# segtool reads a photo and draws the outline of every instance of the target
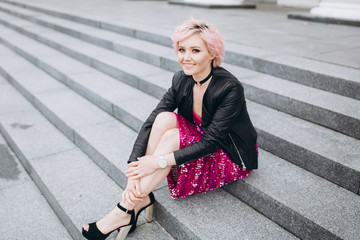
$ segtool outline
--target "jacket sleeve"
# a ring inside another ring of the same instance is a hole
[[[230,82],[222,89],[220,99],[221,99],[210,123],[207,127],[203,129],[204,134],[201,140],[185,148],[175,151],[174,154],[177,167],[178,166],[191,161],[211,154],[217,151],[219,147],[219,142],[222,142],[229,132],[242,110],[245,103],[244,93],[242,85],[234,82]]]
[[[181,76],[181,72],[177,72],[174,76],[172,80],[172,85],[163,96],[156,108],[152,112],[145,122],[142,126],[140,131],[134,144],[132,152],[128,161],[128,163],[138,160],[136,159],[145,155],[148,141],[153,123],[156,117],[159,113],[167,111],[170,112],[174,111],[177,107],[176,100],[176,94],[175,87],[180,81]]]

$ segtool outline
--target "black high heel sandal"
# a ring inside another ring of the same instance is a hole
[[[96,223],[96,222],[91,223],[90,222],[88,231],[86,231],[83,227],[82,230],[82,234],[86,239],[91,240],[105,240],[113,231],[118,230],[119,232],[118,236],[117,236],[116,240],[124,240],[132,227],[134,223],[135,219],[135,214],[134,210],[128,210],[120,205],[118,202],[117,207],[124,212],[131,215],[131,218],[129,224],[120,227],[106,234],[104,234],[97,228]]]
[[[151,191],[149,195],[150,199],[150,203],[146,206],[140,209],[138,213],[136,215],[135,220],[129,232],[129,233],[133,233],[131,232],[135,231],[138,218],[138,217],[145,208],[146,210],[146,218],[147,222],[152,222],[153,220],[153,205],[155,201],[155,198],[152,192]]]

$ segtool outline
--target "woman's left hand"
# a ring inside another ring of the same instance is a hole
[[[129,168],[126,172],[126,176],[130,179],[135,180],[133,179],[138,179],[145,176],[149,175],[155,171],[158,167],[158,162],[156,161],[156,157],[149,155],[138,158],[138,161],[132,162],[128,165],[130,167]]]

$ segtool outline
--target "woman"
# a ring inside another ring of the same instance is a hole
[[[191,19],[177,27],[172,37],[174,49],[183,70],[174,74],[172,85],[142,127],[134,145],[129,161],[129,169],[127,170],[128,184],[122,196],[122,201],[106,216],[98,222],[83,226],[83,235],[88,239],[104,239],[115,229],[121,228],[118,239],[124,239],[129,231],[135,231],[137,217],[143,209],[149,210],[146,218],[151,221],[152,205],[155,200],[151,191],[167,176],[171,198],[181,198],[203,192],[207,192],[246,176],[251,170],[257,168],[257,150],[256,141],[257,135],[248,115],[242,86],[236,78],[223,68],[219,67],[224,55],[223,40],[216,27],[204,21]],[[178,114],[174,113],[174,109],[178,109]]]

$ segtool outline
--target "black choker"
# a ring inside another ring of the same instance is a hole
[[[200,86],[204,83],[209,80],[213,73],[213,68],[211,68],[211,71],[207,77],[199,82]],[[196,85],[197,84],[199,83],[197,82],[193,79]]]

